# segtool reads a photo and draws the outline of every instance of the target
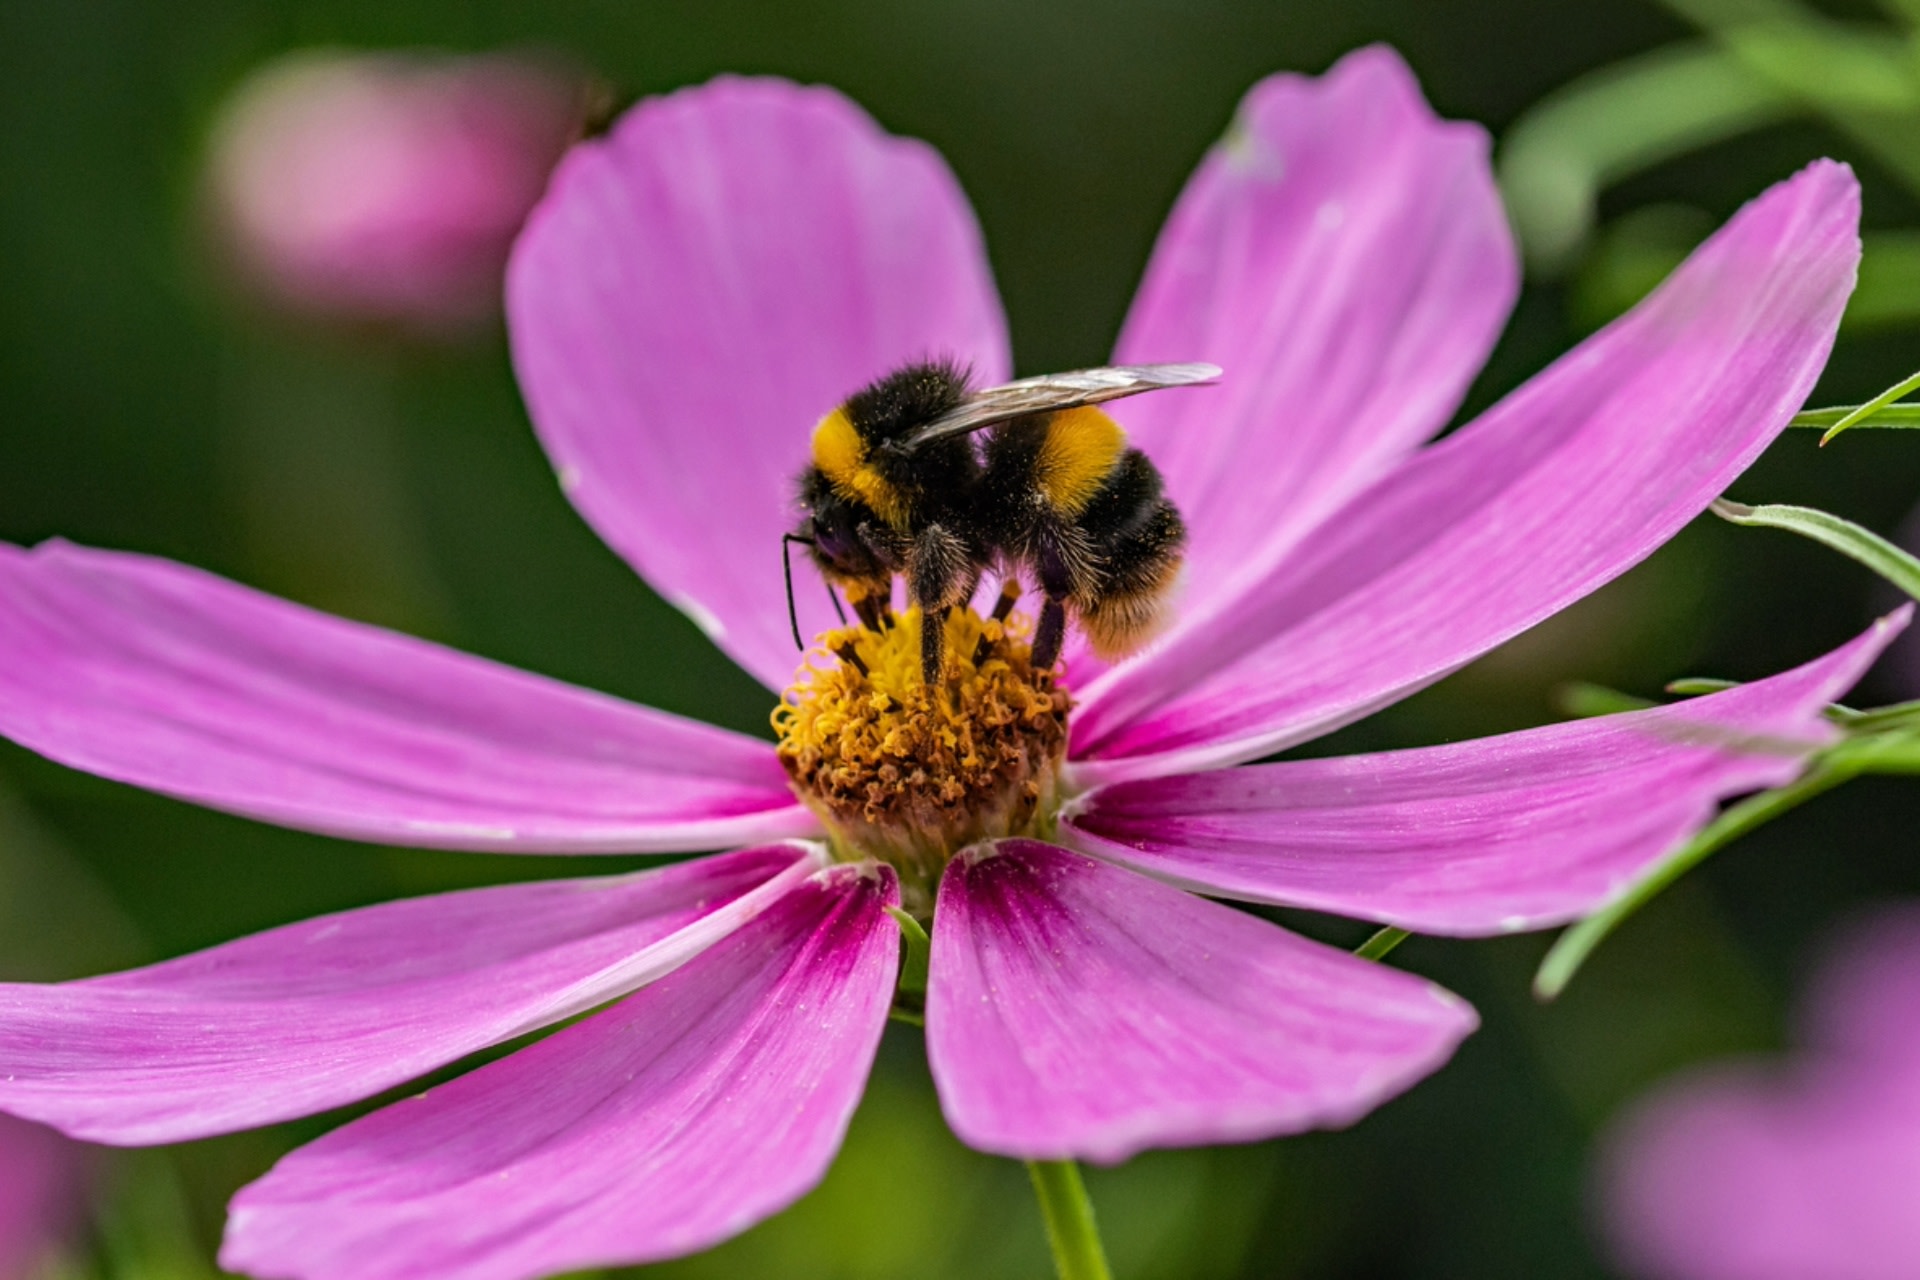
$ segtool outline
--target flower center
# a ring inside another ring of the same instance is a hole
[[[942,678],[931,690],[922,680],[921,609],[914,607],[878,631],[855,625],[820,635],[772,717],[779,738],[778,753],[799,796],[827,823],[836,855],[848,860],[880,857],[900,871],[904,905],[918,917],[928,914],[940,873],[957,850],[983,839],[1041,833],[1057,805],[1057,773],[1065,749],[1069,696],[1030,662],[1029,623],[1017,614],[1005,622],[959,607],[946,616]]]

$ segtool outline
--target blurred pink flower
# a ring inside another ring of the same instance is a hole
[[[1662,1086],[1633,1107],[1614,1127],[1602,1168],[1605,1223],[1617,1253],[1635,1275],[1662,1280],[1905,1280],[1920,1275],[1920,905],[1885,910],[1845,937],[1803,998],[1803,1050],[1788,1061],[1730,1063],[1698,1069]]]
[[[1591,911],[1732,795],[1793,776],[1797,757],[1729,746],[1728,734],[1825,740],[1821,711],[1889,639],[1896,621],[1798,670],[1678,706],[1428,749],[1227,769],[1327,732],[1427,685],[1628,569],[1697,515],[1782,429],[1820,372],[1855,274],[1858,188],[1843,166],[1819,163],[1753,201],[1649,299],[1474,422],[1435,445],[1516,296],[1519,271],[1478,128],[1436,120],[1393,53],[1369,49],[1317,79],[1280,75],[1253,88],[1232,135],[1203,161],[1163,233],[1115,354],[1118,361],[1211,360],[1230,371],[1220,388],[1130,402],[1127,425],[1160,465],[1192,528],[1182,615],[1157,646],[1107,669],[1076,650],[1061,807],[1021,835],[943,851],[925,1013],[928,1053],[947,1119],[969,1144],[1013,1157],[1118,1160],[1149,1146],[1244,1140],[1351,1122],[1441,1064],[1476,1021],[1464,1003],[1415,976],[1315,943],[1199,894],[1325,910],[1420,931],[1473,936],[1560,923]],[[56,544],[0,551],[0,733],[67,764],[237,813],[354,839],[512,853],[738,851],[618,878],[517,885],[399,902],[297,924],[145,969],[62,985],[0,987],[0,1106],[105,1142],[168,1142],[306,1115],[367,1097],[492,1045],[613,1002],[590,1019],[298,1149],[234,1200],[223,1261],[267,1276],[508,1279],[698,1250],[789,1204],[821,1178],[852,1115],[895,994],[897,876],[878,850],[831,844],[765,740],[714,729],[269,598],[176,564]],[[726,80],[646,102],[562,163],[509,268],[509,334],[531,414],[568,495],[610,545],[770,689],[793,673],[778,554],[810,425],[856,388],[914,358],[950,353],[993,382],[1011,367],[1005,323],[972,213],[943,161],[926,145],[889,136],[839,94],[770,80]]]
[[[0,1280],[25,1280],[35,1274],[49,1252],[81,1218],[84,1189],[82,1148],[51,1129],[0,1115]]]
[[[582,86],[554,65],[525,57],[314,52],[289,56],[256,72],[234,92],[213,128],[206,177],[218,244],[254,289],[277,307],[357,322],[392,323],[432,332],[462,329],[499,313],[503,271],[512,240],[581,122]]]

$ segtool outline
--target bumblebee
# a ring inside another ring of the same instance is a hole
[[[909,364],[860,390],[821,420],[813,432],[810,464],[799,477],[800,526],[787,540],[804,544],[820,573],[871,630],[889,626],[893,578],[905,577],[908,599],[932,619],[971,599],[985,571],[998,568],[1004,580],[998,615],[1004,617],[1017,597],[1016,574],[1031,572],[1044,597],[1031,652],[1034,667],[1046,671],[1059,660],[1069,613],[1101,656],[1112,658],[1134,649],[1154,631],[1181,560],[1186,530],[1153,464],[1097,404],[1147,391],[1210,382],[1221,374],[1212,364],[1178,364],[1100,368],[1043,376],[976,391],[954,362]],[[922,676],[932,686],[942,673],[942,626],[922,626]]]

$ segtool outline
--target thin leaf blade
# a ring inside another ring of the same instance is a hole
[[[1913,598],[1920,599],[1920,560],[1877,534],[1840,517],[1811,508],[1782,504],[1750,506],[1719,498],[1710,509],[1723,519],[1742,526],[1778,528],[1802,535],[1840,552],[1875,571]]]

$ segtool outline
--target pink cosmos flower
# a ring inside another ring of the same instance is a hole
[[[1229,138],[1205,159],[1168,223],[1115,353],[1118,361],[1212,360],[1229,370],[1220,387],[1131,400],[1119,416],[1159,464],[1192,529],[1180,617],[1155,647],[1109,668],[1070,650],[1071,711],[1009,661],[951,659],[966,681],[1027,703],[1013,719],[971,721],[961,676],[940,724],[986,762],[962,781],[915,757],[876,760],[865,792],[883,811],[1004,770],[1026,805],[996,793],[986,838],[942,844],[908,821],[867,844],[820,794],[793,787],[774,746],[277,601],[178,565],[62,544],[0,551],[0,732],[61,762],[235,813],[353,839],[516,853],[737,851],[616,878],[517,885],[391,903],[282,928],[145,969],[60,985],[0,987],[0,1107],[105,1143],[173,1142],[334,1108],[575,1014],[600,1011],[433,1091],[372,1113],[291,1154],[233,1201],[223,1264],[270,1277],[515,1277],[696,1251],[787,1205],[820,1179],[845,1130],[895,996],[901,883],[937,896],[925,1014],[928,1053],[945,1114],[964,1141],[1009,1157],[1117,1160],[1148,1146],[1244,1140],[1351,1122],[1439,1065],[1475,1023],[1464,1003],[1411,975],[1302,938],[1202,895],[1320,909],[1421,931],[1468,936],[1547,926],[1589,913],[1730,795],[1791,777],[1799,760],[1742,739],[1824,740],[1819,709],[1854,679],[1897,622],[1792,672],[1674,707],[1427,749],[1226,769],[1341,726],[1439,678],[1626,570],[1702,510],[1780,431],[1820,371],[1855,273],[1857,188],[1843,166],[1819,163],[1746,207],[1655,295],[1472,424],[1433,445],[1503,323],[1518,277],[1480,129],[1436,120],[1395,55],[1372,48],[1316,79],[1280,75],[1253,89]],[[565,160],[516,247],[507,290],[514,357],[535,424],[577,508],[635,568],[771,689],[794,678],[778,552],[810,426],[855,388],[915,357],[957,355],[988,382],[1010,371],[1006,328],[969,206],[934,151],[888,134],[833,91],[727,78],[644,104]],[[787,726],[850,671],[819,652],[785,701]],[[1004,751],[997,729],[1052,716],[1062,754]],[[806,590],[799,604],[824,629],[828,605]],[[878,682],[890,640],[867,632]]]
[[[1603,1189],[1609,1235],[1633,1274],[1669,1280],[1906,1280],[1920,1273],[1920,978],[1920,906],[1886,909],[1846,937],[1815,980],[1804,1002],[1804,1053],[1785,1064],[1721,1064],[1686,1074],[1635,1105],[1610,1136]]]
[[[462,328],[499,313],[501,275],[513,237],[545,187],[548,174],[581,123],[581,86],[552,66],[519,56],[464,57],[322,52],[292,55],[252,75],[225,105],[210,140],[207,186],[221,247],[256,291],[284,308],[350,320],[397,323],[433,332]]]
[[[51,1130],[0,1115],[0,1280],[25,1280],[35,1274],[50,1250],[80,1217],[82,1157],[78,1146]]]

